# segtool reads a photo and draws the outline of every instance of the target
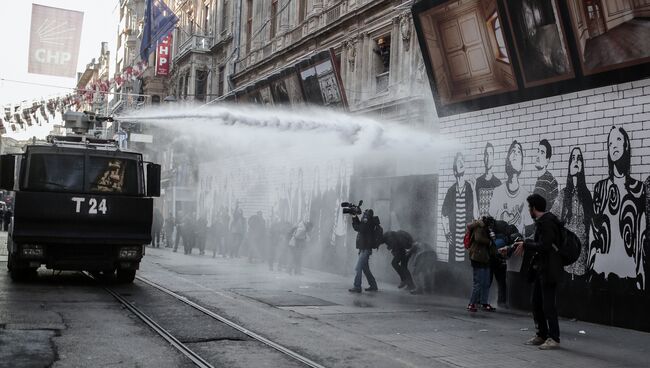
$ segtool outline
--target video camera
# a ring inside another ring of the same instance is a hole
[[[345,214],[349,214],[357,216],[362,214],[363,212],[361,208],[362,204],[363,204],[363,200],[361,200],[358,205],[354,205],[353,203],[347,202],[342,202],[341,205],[342,209],[343,207],[342,213]]]

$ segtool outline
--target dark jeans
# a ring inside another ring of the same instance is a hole
[[[159,230],[153,230],[152,233],[152,247],[158,248],[160,247],[161,237],[161,230],[157,229]]]
[[[239,257],[239,249],[243,240],[243,236],[245,235],[238,233],[233,233],[232,236],[232,242],[230,246],[230,250],[229,255],[231,258],[234,257]]]
[[[296,246],[290,246],[289,249],[291,256],[291,260],[287,270],[290,273],[301,274],[302,260],[304,248],[305,248],[304,241],[302,243],[296,240]]]
[[[182,238],[180,225],[179,227],[178,225],[176,228],[176,233],[174,245],[174,251],[176,251]],[[183,241],[185,241],[184,238]]]
[[[401,282],[406,284],[409,289],[415,288],[415,286],[411,274],[407,267],[409,257],[404,250],[397,252],[393,252],[393,259],[391,264],[400,277]]]
[[[469,304],[488,304],[490,283],[490,268],[487,264],[483,267],[472,267],[473,271],[473,285],[472,292]]]
[[[164,232],[165,237],[166,241],[166,247],[171,247],[173,246],[173,242],[172,240],[174,227],[172,226],[166,226]]]
[[[375,279],[370,270],[369,263],[369,258],[372,252],[373,251],[369,249],[359,250],[358,260],[355,269],[356,273],[354,281],[354,287],[360,290],[362,283],[362,271],[365,275],[368,283],[371,288],[377,288],[377,284]]]
[[[490,280],[496,280],[498,289],[498,304],[506,305],[507,301],[507,286],[506,279],[507,269],[507,265],[503,263],[500,259],[498,259],[491,262],[491,276]]]
[[[534,281],[531,301],[533,309],[533,314],[538,336],[544,339],[551,338],[558,342],[560,341],[560,334],[556,304],[557,284],[544,282],[540,277],[536,277]]]

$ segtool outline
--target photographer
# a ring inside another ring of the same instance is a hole
[[[369,287],[364,290],[369,291],[378,291],[377,283],[371,272],[369,265],[369,258],[372,253],[372,249],[377,247],[380,243],[377,239],[377,230],[379,226],[379,218],[375,217],[372,208],[365,211],[360,220],[356,212],[352,218],[352,225],[355,231],[357,231],[356,246],[359,251],[358,260],[355,269],[356,274],[354,281],[354,287],[348,291],[356,293],[362,293],[362,272],[365,274]]]
[[[408,232],[400,230],[401,231],[392,231],[386,232],[383,236],[382,241],[387,245],[387,249],[391,251],[393,258],[391,264],[400,277],[401,282],[398,287],[399,289],[406,287],[410,291],[415,291],[415,286],[411,274],[407,267],[410,256],[410,251],[413,245],[414,241],[412,237]]]

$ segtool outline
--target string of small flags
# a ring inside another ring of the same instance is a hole
[[[125,83],[129,81],[134,81],[141,77],[147,67],[146,62],[139,62],[134,66],[128,66],[120,73],[116,73],[113,78],[98,80],[91,83],[84,89],[75,89],[75,92],[46,99],[36,100],[30,104],[25,102],[10,104],[4,106],[4,115],[0,115],[0,134],[6,134],[8,127],[14,132],[25,130],[29,127],[36,125],[40,126],[44,123],[48,123],[52,122],[57,118],[57,114],[60,114],[61,121],[63,112],[72,109],[79,111],[83,103],[92,103],[97,96],[106,96],[111,89],[120,87]]]

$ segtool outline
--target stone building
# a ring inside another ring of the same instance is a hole
[[[280,0],[256,1],[246,0],[242,2],[238,59],[231,77],[235,86],[239,88],[265,78],[299,59],[324,50],[333,49],[350,112],[375,113],[394,120],[420,121],[431,104],[428,88],[424,88],[426,80],[422,59],[414,32],[410,9],[411,1],[396,0],[392,1],[355,0],[341,1],[315,0]]]
[[[121,74],[123,70],[129,66],[135,65],[139,60],[139,52],[141,40],[141,35],[145,9],[145,0],[120,0],[119,27],[118,25],[115,65],[115,76]],[[131,107],[138,103],[138,99],[132,94],[141,94],[141,81],[128,79],[114,86],[112,98],[110,105],[111,114],[117,112],[123,109]]]
[[[232,57],[231,51],[233,36],[234,5],[235,1],[229,0],[215,0],[209,1],[191,0],[189,1],[176,1],[172,9],[180,19],[175,31],[173,39],[171,80],[169,88],[169,92],[180,100],[193,101],[204,103],[223,95],[228,88],[226,77],[229,69],[228,62]]]
[[[140,53],[144,27],[144,19],[146,4],[146,0],[120,0],[120,18],[117,36],[117,49],[115,61],[115,76],[119,82],[113,89],[114,95],[111,101],[111,111],[115,112],[127,108],[134,108],[159,103],[166,97],[168,88],[168,76],[156,76],[156,56],[155,47],[150,54],[148,60],[141,60]],[[129,71],[136,67],[140,62],[145,62],[147,67],[142,74],[136,77],[129,76]]]
[[[107,84],[102,83],[108,80],[110,75],[110,55],[107,42],[102,42],[101,45],[100,55],[97,59],[93,58],[91,62],[86,67],[83,73],[79,71],[76,86],[78,95],[81,95],[81,104],[78,111],[92,111],[101,114],[107,114],[108,110],[109,98],[107,94],[101,91]],[[93,89],[97,92],[88,92]]]

